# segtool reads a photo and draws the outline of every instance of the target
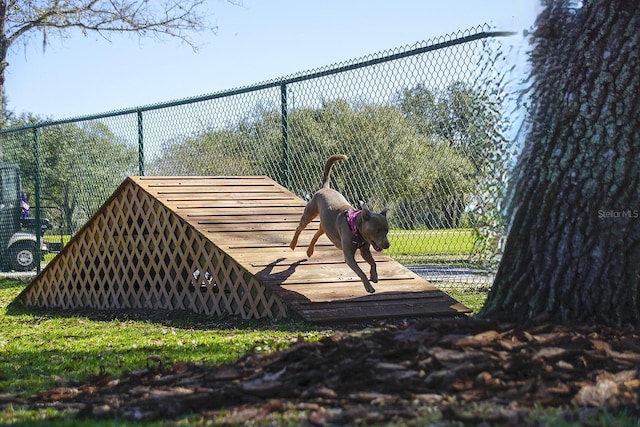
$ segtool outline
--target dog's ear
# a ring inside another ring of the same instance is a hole
[[[361,211],[361,214],[364,221],[369,220],[371,216],[371,213],[368,208],[364,205]]]
[[[366,202],[365,202],[361,200],[359,202],[361,206],[362,216],[364,220],[368,220],[370,217],[371,216],[370,211]]]
[[[386,207],[379,213],[382,215],[386,217],[387,215],[387,211],[388,213],[389,209],[390,208]]]

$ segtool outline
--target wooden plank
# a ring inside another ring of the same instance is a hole
[[[360,295],[367,295],[360,279],[353,273],[350,274],[346,272],[341,275],[329,274],[305,277],[298,280],[294,277],[284,283],[278,282],[277,280],[271,281],[265,279],[264,283],[269,283],[271,288],[278,287],[304,294],[308,293],[323,292],[327,290],[338,292],[352,293],[356,293]],[[381,279],[376,283],[371,284],[380,292],[394,292],[400,290],[405,290],[415,292],[419,291],[436,290],[434,286],[420,278],[404,277],[391,277]]]
[[[307,283],[321,281],[331,281],[339,278],[340,281],[353,281],[360,282],[359,278],[345,262],[333,264],[317,264],[309,265],[302,263],[285,268],[278,268],[269,266],[259,271],[259,267],[251,266],[255,275],[266,283],[275,284],[288,284]],[[378,266],[378,271],[380,280],[397,280],[402,279],[409,280],[413,280],[418,277],[411,272],[394,264],[392,264],[383,270],[383,266]],[[363,271],[367,272],[370,268],[365,262],[359,264]]]
[[[361,279],[353,273],[336,274],[330,271],[320,274],[316,271],[311,274],[304,275],[299,273],[286,278],[267,276],[257,273],[257,276],[261,282],[270,287],[278,286],[284,289],[290,290],[302,293],[310,293],[323,292],[327,290],[338,292],[352,292],[357,291],[358,295],[365,292]],[[419,291],[427,289],[429,285],[415,278],[414,277],[389,277],[384,279],[380,279],[377,283],[372,283],[375,289],[381,291],[403,289],[409,291]]]
[[[270,202],[277,201],[282,203],[301,204],[293,197],[283,193],[265,192],[261,193],[253,192],[246,192],[230,193],[222,192],[218,193],[210,192],[206,193],[198,192],[173,192],[169,194],[159,193],[159,198],[169,203],[176,203],[190,201],[226,201],[249,200],[259,202]]]
[[[278,231],[291,232],[292,236],[297,222],[272,219],[257,223],[247,218],[246,219],[238,218],[236,221],[224,220],[220,222],[210,221],[211,220],[204,221],[196,219],[189,219],[188,222],[202,232],[210,232],[241,231],[244,229],[252,229],[270,231]]]
[[[261,199],[264,198],[271,199],[290,200],[299,204],[300,199],[290,193],[271,187],[259,189],[250,186],[248,187],[237,187],[234,192],[224,191],[225,187],[213,187],[210,189],[194,189],[182,188],[175,190],[168,189],[154,192],[160,198],[170,200],[174,198],[195,198],[231,199],[240,198],[244,199],[251,198]]]
[[[291,251],[287,244],[280,247],[272,247],[261,250],[230,249],[227,245],[224,250],[237,261],[251,268],[263,268],[268,266],[275,267],[283,263],[289,267],[293,265],[297,266],[303,264],[317,268],[324,266],[328,268],[346,266],[344,259],[338,256],[331,258],[318,257],[304,258],[291,258]],[[364,260],[357,256],[356,261],[360,264],[364,266]],[[377,263],[380,269],[380,265],[386,261],[382,260]]]
[[[234,191],[230,193],[229,186],[220,185],[202,186],[193,187],[186,185],[181,186],[165,186],[161,187],[145,188],[149,193],[156,195],[159,199],[175,197],[183,195],[197,197],[201,195],[204,197],[210,196],[215,197],[233,197],[237,195],[254,194],[259,197],[271,195],[285,197],[291,196],[297,199],[295,195],[285,190],[271,186],[251,186],[237,185],[233,187]]]
[[[442,316],[460,316],[469,313],[459,302],[452,305],[448,303],[438,303],[430,300],[423,304],[415,305],[400,304],[392,307],[374,307],[362,306],[340,307],[313,307],[308,309],[292,304],[292,309],[307,321],[317,323],[326,323],[338,321],[362,321],[362,320],[413,317]]]
[[[269,266],[274,267],[281,266],[286,267],[302,265],[317,267],[320,266],[326,266],[332,268],[336,266],[344,266],[348,268],[341,252],[332,247],[336,251],[331,255],[318,256],[315,254],[310,258],[294,255],[287,243],[275,243],[269,246],[246,248],[241,245],[237,246],[234,244],[226,247],[227,252],[231,255],[238,261],[254,267],[264,267]],[[386,264],[391,264],[398,265],[391,258],[374,256],[379,272],[386,272],[385,267]],[[356,260],[362,267],[368,266],[361,256],[357,255]]]
[[[449,307],[457,302],[454,299],[439,290],[435,290],[427,292],[399,292],[394,294],[388,293],[372,294],[364,296],[357,295],[351,298],[346,298],[338,300],[316,301],[301,299],[295,299],[295,305],[305,310],[329,310],[335,307],[343,307],[350,308],[365,307],[382,309],[404,305],[411,306],[418,306],[431,303],[444,304]]]
[[[164,204],[176,210],[179,215],[208,214],[216,213],[217,214],[232,215],[238,213],[238,207],[233,207],[221,208],[213,206],[201,205],[203,206],[178,206],[171,204]],[[293,206],[281,207],[257,206],[252,208],[250,213],[254,215],[260,215],[291,214],[300,213],[300,208]]]
[[[342,265],[346,265],[344,260],[340,255],[332,258],[328,257],[319,257],[313,256],[310,258],[301,259],[297,258],[279,258],[275,260],[267,261],[250,260],[249,263],[254,268],[263,267],[287,268],[294,266],[302,265],[310,268],[312,267],[325,266],[331,266],[335,264]],[[394,262],[389,259],[383,258],[376,261],[379,271],[380,271],[381,266],[388,262]],[[357,257],[356,259],[359,263],[364,261]]]
[[[273,293],[280,296],[289,302],[303,302],[312,304],[319,303],[352,301],[355,304],[354,300],[358,298],[372,298],[367,304],[377,305],[385,301],[392,300],[400,300],[405,301],[415,299],[419,297],[409,297],[403,294],[408,292],[413,293],[422,292],[418,289],[404,289],[395,292],[400,292],[404,295],[394,298],[385,297],[383,291],[379,294],[384,296],[377,297],[378,291],[373,294],[368,294],[362,286],[357,290],[349,291],[345,289],[319,289],[316,291],[311,291],[307,290],[303,293],[298,292],[285,288],[278,290],[272,290]]]
[[[275,187],[280,186],[274,181],[272,181],[266,177],[254,176],[187,176],[173,177],[169,176],[165,177],[159,176],[145,176],[143,177],[132,177],[140,186],[152,189],[158,189],[170,187],[184,188],[191,187],[223,186],[228,187],[240,186],[269,187]]]
[[[336,283],[343,288],[346,285],[356,285],[359,290],[362,286],[360,278],[350,269],[346,269],[341,265],[333,265],[320,268],[301,268],[295,267],[288,271],[272,274],[269,266],[260,270],[258,268],[248,267],[247,270],[258,277],[264,285],[286,287],[292,289],[296,288],[303,290],[305,286],[314,286],[321,283],[324,287],[329,287]],[[381,283],[393,282],[393,286],[409,286],[406,284],[415,282],[421,289],[425,289],[426,284],[416,277],[406,274],[398,274],[396,275],[385,275],[381,276],[378,282],[374,287],[379,288]]]
[[[330,277],[323,280],[313,280],[311,279],[306,282],[281,284],[277,283],[268,285],[269,289],[274,291],[293,292],[303,296],[307,299],[311,295],[323,298],[323,294],[341,294],[340,301],[346,298],[359,297],[366,297],[374,300],[379,298],[398,295],[402,295],[406,293],[441,292],[436,287],[425,281],[418,278],[393,278],[381,280],[376,283],[372,283],[376,290],[376,292],[370,294],[366,292],[362,283],[356,276],[347,279],[335,277]]]
[[[179,209],[235,209],[240,210],[251,209],[252,213],[254,213],[254,209],[258,208],[263,209],[269,208],[274,212],[280,212],[282,205],[279,200],[266,200],[244,199],[238,199],[234,200],[228,199],[204,199],[202,200],[185,200],[178,202],[173,202],[167,201],[166,203]],[[256,216],[256,220],[260,219]]]
[[[265,248],[270,245],[274,245],[288,248],[288,242],[283,241],[283,234],[288,230],[275,230],[263,231],[259,233],[252,232],[251,230],[243,230],[239,229],[234,231],[220,231],[210,230],[212,231],[203,230],[203,234],[220,246],[225,246],[232,251],[234,247],[237,249],[243,249],[252,246],[259,250],[263,244]]]
[[[293,234],[292,232],[291,235],[281,235],[281,244],[276,246],[283,248],[287,248],[289,256],[298,260],[308,258],[306,255],[306,248],[298,246],[293,250],[289,247],[290,239]],[[255,252],[261,252],[264,248],[258,244],[246,244],[244,245],[239,244],[235,245],[231,245],[229,249],[234,250],[242,250],[248,253]],[[319,254],[320,248],[329,249],[337,254],[341,254],[342,253],[329,242],[321,242],[320,239],[315,246],[316,250],[312,256],[317,258],[325,256],[325,254]]]
[[[212,212],[205,214],[188,214],[184,216],[191,221],[197,221],[197,223],[205,225],[210,223],[213,224],[256,222],[264,222],[269,223],[286,222],[298,224],[300,217],[300,215],[293,213],[287,213],[273,212],[261,215],[258,221],[255,215],[249,213],[223,214]],[[315,219],[312,223],[317,227],[319,224],[319,219]]]
[[[309,313],[313,312],[325,314],[340,310],[353,311],[363,310],[371,314],[373,310],[386,315],[407,314],[407,308],[412,308],[412,314],[419,313],[423,315],[438,313],[464,312],[468,309],[458,306],[456,301],[444,294],[439,294],[435,293],[432,295],[410,299],[403,298],[394,300],[390,299],[385,301],[378,300],[369,302],[359,301],[357,297],[350,300],[318,302],[304,301],[295,301],[292,305],[301,311]],[[396,311],[400,307],[401,311]]]
[[[205,227],[210,226],[215,228],[215,226],[237,224],[235,225],[250,224],[272,224],[275,226],[285,224],[293,230],[297,227],[300,219],[296,216],[291,216],[275,215],[265,215],[260,222],[256,222],[255,217],[249,216],[220,216],[216,218],[196,216],[186,216],[189,222],[200,227]],[[319,225],[319,221],[314,221],[313,225],[316,230]],[[293,232],[291,234],[293,237]]]
[[[255,222],[227,223],[229,222],[221,223],[196,221],[198,222],[188,221],[202,231],[208,233],[223,233],[227,232],[234,233],[277,232],[281,237],[283,233],[291,233],[293,236],[297,222],[295,223],[285,221]]]
[[[321,266],[333,267],[335,265],[346,265],[341,253],[338,252],[334,258],[329,256],[321,257],[312,256],[311,258],[306,258],[302,259],[281,257],[274,260],[269,256],[269,260],[256,260],[249,256],[247,258],[247,264],[254,268],[269,267],[277,271],[294,266],[298,268],[317,268]],[[385,271],[384,269],[387,264],[396,265],[396,262],[386,257],[375,260],[379,271]],[[356,261],[360,264],[367,265],[363,259],[356,257]]]

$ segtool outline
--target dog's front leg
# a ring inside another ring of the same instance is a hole
[[[364,285],[366,291],[374,294],[375,290],[366,275],[359,266],[355,259],[355,247],[352,251],[350,247],[345,247],[344,253],[345,261],[350,268],[359,276]]]
[[[370,280],[375,283],[379,282],[378,281],[378,277],[376,263],[372,255],[370,250],[370,246],[367,244],[360,248],[360,252],[363,259],[371,266],[370,273]]]

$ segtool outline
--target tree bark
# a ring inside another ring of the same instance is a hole
[[[509,233],[495,281],[480,316],[518,322],[544,317],[560,321],[594,322],[619,325],[640,323],[639,281],[640,275],[640,2],[624,0],[593,0],[578,8],[569,8],[566,1],[550,1],[538,19],[531,59],[534,80],[531,116],[532,126],[512,180],[509,214]]]

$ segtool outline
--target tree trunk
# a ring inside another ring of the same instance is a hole
[[[494,284],[480,316],[518,322],[544,317],[562,321],[594,322],[612,324],[640,323],[640,107],[640,2],[624,0],[586,0],[583,8],[568,9],[566,1],[551,1],[538,19],[531,60],[534,83],[531,115],[532,125],[510,188],[509,234]]]

